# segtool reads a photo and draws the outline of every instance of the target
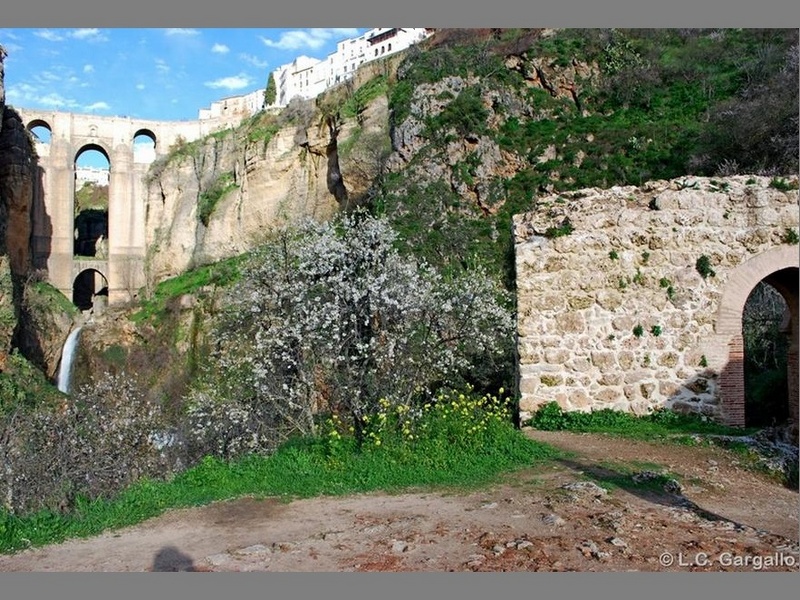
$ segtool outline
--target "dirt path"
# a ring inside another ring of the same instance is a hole
[[[530,436],[576,453],[572,459],[517,473],[505,483],[473,493],[431,492],[397,495],[371,494],[337,498],[317,498],[284,503],[246,498],[198,508],[175,510],[139,525],[89,539],[72,541],[0,557],[0,571],[491,571],[515,570],[546,571],[659,571],[800,570],[798,535],[798,493],[740,467],[734,454],[718,448],[652,444],[592,434],[527,431]],[[666,468],[682,483],[682,492],[648,492],[639,487],[612,487],[608,493],[593,483],[620,481],[622,471],[652,469]]]

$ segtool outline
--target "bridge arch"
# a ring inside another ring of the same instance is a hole
[[[82,146],[75,155],[75,174],[73,196],[74,200],[73,217],[74,256],[103,258],[107,257],[109,231],[109,203],[111,190],[110,179],[111,163],[107,151],[99,144],[90,143]],[[77,163],[88,153],[96,153],[103,157],[109,166],[106,170],[101,167],[82,167]]]
[[[148,128],[140,128],[135,132],[132,140],[134,161],[138,163],[149,163],[155,160],[158,140],[154,132]]]
[[[83,311],[92,310],[98,303],[107,304],[108,292],[108,280],[102,272],[94,268],[86,268],[79,272],[75,278],[72,285],[72,301],[79,310]]]
[[[722,292],[716,319],[716,333],[727,341],[727,362],[720,374],[720,395],[723,417],[728,424],[743,427],[746,423],[745,405],[744,342],[742,321],[745,304],[753,289],[761,282],[768,284],[782,296],[789,309],[789,347],[787,359],[788,409],[790,419],[796,424],[798,420],[798,403],[800,399],[798,392],[798,348],[799,342],[798,329],[800,305],[799,287],[800,271],[800,258],[794,245],[768,250],[750,259],[733,270]]]
[[[102,154],[107,160],[109,165],[109,169],[113,169],[111,158],[112,153],[110,149],[106,147],[103,142],[92,142],[83,144],[75,151],[74,158],[74,162],[76,165],[81,155],[88,151],[96,151]]]
[[[52,128],[48,122],[42,119],[32,119],[27,125],[27,130],[35,137],[37,142],[46,144],[50,144],[52,133]]]

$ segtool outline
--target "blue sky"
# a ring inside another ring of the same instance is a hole
[[[116,29],[81,28],[77,29],[16,29],[0,28],[0,42],[8,53],[5,63],[6,102],[11,106],[103,115],[115,115],[158,120],[188,120],[197,118],[198,110],[223,97],[244,94],[265,86],[269,72],[301,55],[323,58],[336,49],[336,42],[365,32],[364,28],[252,29]]]

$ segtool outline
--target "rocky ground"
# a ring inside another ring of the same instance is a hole
[[[528,431],[528,435],[574,453],[570,459],[516,473],[501,484],[477,491],[425,491],[396,495],[373,494],[281,502],[274,499],[243,498],[198,508],[175,510],[136,526],[97,536],[0,557],[0,571],[628,571],[800,571],[798,492],[744,468],[736,454],[713,445],[653,444],[594,434]]]

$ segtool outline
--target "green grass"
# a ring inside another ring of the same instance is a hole
[[[558,450],[529,439],[506,422],[490,425],[480,444],[450,439],[444,444],[442,431],[410,441],[386,436],[384,445],[365,444],[359,449],[338,437],[298,438],[287,443],[270,456],[251,456],[229,463],[210,457],[168,482],[142,480],[112,499],[79,500],[74,510],[64,515],[47,510],[26,516],[16,516],[0,511],[0,551],[7,553],[71,538],[95,535],[105,530],[128,526],[158,515],[171,508],[194,506],[242,496],[296,498],[357,493],[379,490],[393,492],[411,488],[473,487],[495,481],[501,473],[558,457]]]
[[[725,426],[698,415],[682,414],[666,410],[657,410],[647,415],[637,416],[626,412],[604,409],[586,413],[582,412],[564,412],[556,402],[550,402],[539,408],[528,423],[535,428],[543,430],[564,430],[580,432],[594,432],[647,440],[655,439],[675,441],[679,443],[692,443],[692,435],[699,434],[724,435],[745,435],[753,432],[753,429],[740,429]]]
[[[239,268],[248,255],[244,254],[207,265],[188,271],[176,277],[160,282],[156,287],[152,297],[143,302],[140,310],[130,316],[131,320],[138,323],[154,318],[158,319],[164,315],[170,301],[188,293],[194,293],[207,286],[228,286],[237,280],[240,273]]]
[[[239,187],[235,182],[235,177],[233,172],[227,172],[219,175],[199,197],[198,216],[201,222],[207,227],[211,216],[219,201],[223,197],[232,190]]]

